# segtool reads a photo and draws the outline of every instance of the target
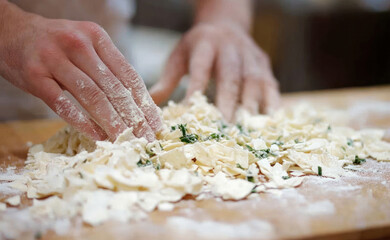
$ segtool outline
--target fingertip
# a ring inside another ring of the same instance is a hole
[[[151,97],[155,103],[155,104],[159,105],[161,104],[168,99],[169,95],[167,93],[167,89],[164,85],[160,83],[156,83],[156,84],[152,86],[152,87],[149,91],[149,93]]]
[[[242,105],[242,107],[250,113],[250,114],[255,115],[259,113],[259,105],[258,101],[255,100],[255,97],[253,101],[253,99],[246,99]]]
[[[103,129],[99,127],[96,123],[92,123],[92,126],[89,128],[92,130],[88,131],[88,137],[96,141],[104,141],[108,139],[108,138],[107,134],[103,131]]]
[[[217,107],[220,111],[222,114],[224,118],[227,122],[231,122],[233,119],[233,115],[235,110],[234,106],[232,106],[229,104],[218,102],[217,103]]]
[[[281,107],[281,97],[280,93],[278,89],[272,87],[272,88],[267,89],[266,93],[265,94],[266,97],[265,102],[264,112],[267,114],[272,114],[276,111]]]
[[[156,138],[155,134],[149,132],[145,135],[145,139],[146,138],[148,142],[152,142],[156,140]]]

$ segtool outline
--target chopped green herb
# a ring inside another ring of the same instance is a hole
[[[151,159],[153,157],[157,155],[151,150],[153,149],[146,149],[146,152]]]
[[[266,149],[268,150],[268,155],[269,153],[272,157],[273,156],[277,157],[278,155],[272,152],[270,152],[270,149]]]
[[[146,160],[144,164],[141,158],[137,163],[137,166],[140,167],[145,167],[149,165],[152,165],[152,162],[150,160]]]
[[[346,151],[346,148],[343,146],[341,146],[342,150]]]
[[[285,143],[281,141],[277,141],[272,144],[274,144],[280,146],[281,146]]]
[[[180,139],[182,142],[189,143],[194,143],[198,141],[199,140],[199,136],[195,134],[190,134],[180,137]]]
[[[245,144],[247,145],[245,145],[248,150],[252,152],[257,151],[249,145]]]
[[[349,146],[353,146],[354,142],[352,139],[348,138],[347,141],[347,145]]]
[[[290,176],[282,176],[282,179],[286,180],[290,178]]]
[[[161,166],[159,163],[158,163],[155,168],[157,169],[155,170],[160,170]]]
[[[246,134],[245,130],[244,132],[244,128],[241,124],[237,123],[239,124],[236,124],[236,126],[240,132],[240,134]]]
[[[226,136],[224,135],[226,134],[220,133],[213,133],[208,137],[207,136],[206,140],[210,140],[213,139],[217,141],[219,141]]]
[[[159,141],[159,145],[161,149],[161,150],[165,150],[164,149],[160,142]]]
[[[297,144],[299,143],[299,139],[297,138],[293,141]]]
[[[256,187],[258,186],[254,186],[252,190],[251,189],[251,193],[256,193]]]
[[[252,176],[248,176],[246,177],[247,181],[254,183],[255,183],[254,177]]]
[[[283,135],[279,136],[273,144],[280,146],[284,144],[284,142],[282,141],[280,141],[282,137],[282,136]]]
[[[244,170],[244,168],[238,163],[237,162],[236,167],[241,169]]]
[[[248,150],[258,158],[261,159],[267,158],[270,155],[276,156],[276,155],[270,152],[270,149],[258,150],[256,150],[250,146],[246,144],[247,145],[245,145]]]
[[[177,128],[177,126],[171,126],[171,131],[175,131]]]
[[[224,129],[228,127],[224,122],[220,120],[219,123],[218,131],[219,130],[221,132],[223,132]]]
[[[353,162],[354,165],[359,165],[367,161],[366,160],[366,159],[359,158],[356,154],[355,156],[355,160]]]
[[[137,162],[137,166],[139,167],[142,167],[144,165],[141,159]]]
[[[187,131],[186,126],[188,124],[179,124],[177,125],[180,130],[181,131],[183,136],[187,135]]]
[[[318,166],[318,175],[321,176],[322,176],[322,167]]]
[[[327,131],[331,131],[332,129],[330,125],[329,125],[327,129]]]
[[[178,124],[177,126],[180,130],[182,132],[182,136],[180,138],[181,141],[187,143],[194,143],[198,141],[199,140],[199,136],[196,134],[187,134],[186,124]]]

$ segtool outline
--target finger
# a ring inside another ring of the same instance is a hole
[[[275,112],[281,105],[281,97],[279,89],[279,86],[276,80],[273,76],[271,72],[269,78],[267,79],[272,79],[272,80],[264,82],[264,86],[263,90],[264,98],[263,112],[267,114],[271,114]]]
[[[263,66],[260,68],[261,72],[262,97],[260,100],[260,108],[262,113],[271,114],[280,107],[281,103],[281,99],[278,82],[277,81],[273,74],[271,64],[268,55],[264,52],[252,41],[248,41],[248,46],[251,46],[252,52],[256,59],[258,66]]]
[[[122,120],[115,110],[103,91],[97,86],[95,82],[79,69],[70,62],[65,62],[54,68],[53,75],[57,81],[76,98],[81,105],[95,120],[105,131],[107,133],[111,140],[115,140],[117,136],[127,128],[126,124]]]
[[[261,100],[263,96],[262,91],[263,84],[262,83],[263,76],[264,66],[259,65],[255,57],[251,51],[245,50],[247,51],[243,51],[243,77],[244,79],[243,84],[243,88],[241,96],[241,102],[243,107],[253,114],[257,114],[259,110]]]
[[[122,83],[116,78],[110,70],[101,60],[95,51],[91,46],[87,45],[79,50],[77,54],[73,51],[69,53],[69,57],[76,67],[88,75],[96,84],[100,88],[111,103],[114,109],[111,113],[113,117],[111,125],[118,128],[118,132],[123,132],[126,127],[132,127],[134,135],[138,137],[144,137],[150,141],[154,140],[155,136],[152,130],[148,124],[142,112],[135,103],[130,91],[124,87]]]
[[[95,48],[97,53],[101,59],[112,72],[116,78],[120,80],[125,87],[131,92],[136,104],[141,110],[146,118],[147,122],[154,132],[159,132],[162,127],[162,120],[160,114],[160,110],[153,101],[151,97],[146,88],[145,84],[140,76],[131,65],[127,62],[125,58],[115,46],[107,35],[103,35],[95,44]]]
[[[162,103],[168,99],[178,84],[183,76],[188,72],[188,66],[187,53],[182,40],[173,51],[168,59],[163,73],[158,83],[153,86],[150,91],[152,97],[154,101],[158,104]]]
[[[271,66],[268,62],[268,60],[257,61],[259,65],[263,66],[262,77],[262,93],[264,97],[263,98],[261,102],[261,112],[267,114],[271,114],[277,110],[281,105],[281,97],[279,89],[279,85],[276,79],[273,74],[271,67]]]
[[[39,97],[55,112],[63,119],[68,123],[73,126],[76,130],[95,140],[104,140],[108,137],[101,128],[94,122],[90,119],[64,94],[60,86],[52,79],[46,78],[42,79],[41,86],[39,86],[34,94]]]
[[[221,48],[218,57],[216,67],[217,82],[216,91],[216,104],[222,113],[226,120],[231,121],[237,105],[239,98],[240,86],[241,68],[240,57],[236,47],[233,45],[227,45],[222,47]]]
[[[190,59],[189,67],[190,77],[190,81],[186,95],[187,100],[194,92],[199,91],[203,93],[207,87],[208,82],[211,76],[211,72],[213,67],[213,63],[215,58],[215,51],[213,47],[209,42],[203,41],[196,46],[192,52]]]

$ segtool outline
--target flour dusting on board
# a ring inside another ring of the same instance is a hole
[[[258,220],[249,220],[237,223],[227,223],[215,221],[205,220],[207,221],[195,221],[191,219],[182,217],[171,217],[167,219],[167,223],[168,227],[174,228],[176,232],[180,235],[181,231],[182,233],[188,235],[188,233],[196,234],[194,235],[203,239],[215,239],[219,238],[228,239],[246,239],[250,238],[263,239],[272,239],[275,234],[275,230],[273,226],[269,223],[264,221]]]
[[[298,105],[290,109],[282,109],[271,116],[261,115],[252,116],[248,112],[241,110],[237,112],[237,124],[229,124],[224,121],[220,112],[200,94],[195,94],[187,104],[178,104],[171,102],[163,111],[164,126],[154,142],[134,137],[131,129],[127,129],[115,142],[101,141],[94,143],[68,126],[44,144],[33,146],[29,152],[24,174],[16,179],[9,179],[10,186],[26,194],[33,204],[28,207],[29,220],[42,223],[42,231],[52,228],[59,233],[67,226],[70,219],[81,219],[84,223],[94,226],[113,220],[121,222],[137,221],[148,218],[148,213],[158,209],[162,211],[172,211],[183,198],[190,196],[197,200],[215,198],[220,201],[229,200],[256,199],[260,193],[268,193],[283,199],[294,193],[291,189],[305,183],[305,178],[331,182],[349,178],[370,158],[380,161],[390,161],[390,144],[381,140],[385,131],[377,129],[356,131],[350,128],[329,124],[329,112],[322,111],[307,105]],[[332,214],[336,211],[331,201],[314,202],[303,210],[309,215]],[[244,230],[251,231],[250,227],[267,229],[271,237],[273,230],[272,225],[261,221],[250,221],[245,225],[238,225]],[[221,229],[220,233],[228,232],[232,226],[214,222],[193,223],[203,228],[213,227]],[[354,185],[347,185],[343,191],[354,191]],[[300,197],[301,204],[311,200]],[[171,218],[170,224],[178,222],[178,218]],[[7,228],[1,228],[2,234],[7,234]],[[180,218],[181,223],[192,220]],[[4,226],[4,218],[0,218],[0,223]]]

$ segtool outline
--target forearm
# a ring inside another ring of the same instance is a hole
[[[251,24],[251,18],[252,14],[251,10],[252,0],[197,0],[196,4],[195,23],[208,22],[229,23],[236,24],[240,26],[245,30],[249,31]]]

